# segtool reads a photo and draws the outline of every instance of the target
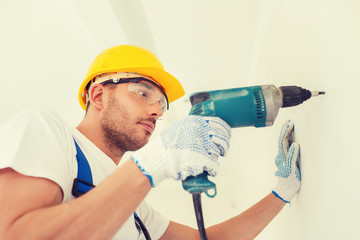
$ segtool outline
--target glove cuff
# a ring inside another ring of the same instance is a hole
[[[137,165],[143,173],[145,175],[148,177],[152,186],[153,187],[157,186],[161,181],[167,177],[166,165],[167,165],[164,154],[164,149],[162,141],[159,137],[152,140],[151,144],[147,144],[142,148],[132,154],[131,158]]]
[[[278,182],[278,184],[274,187],[272,192],[279,198],[285,202],[288,203],[290,203],[293,198],[299,190],[300,185],[299,182],[295,182],[298,180],[292,181],[289,179],[279,179]]]
[[[290,202],[282,198],[278,193],[273,190],[272,193],[277,197],[283,201],[287,203],[291,203]]]

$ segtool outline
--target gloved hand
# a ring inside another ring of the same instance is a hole
[[[294,123],[289,120],[283,124],[279,138],[278,147],[278,155],[276,156],[275,163],[278,169],[274,175],[278,177],[278,182],[273,190],[273,194],[289,204],[295,194],[299,191],[301,182],[301,178],[300,171],[298,166],[298,162],[300,155],[300,147],[298,143],[292,141],[292,135],[294,127]]]
[[[184,180],[189,176],[195,176],[207,171],[210,176],[215,176],[217,172],[219,156],[224,156],[229,148],[229,141],[231,134],[231,127],[224,121],[217,117],[210,117],[194,116],[192,115],[180,120],[173,122],[168,128],[142,148],[135,152],[131,155],[132,160],[136,163],[146,176],[148,176],[153,187],[157,186],[161,181],[167,178],[172,178],[176,180]]]

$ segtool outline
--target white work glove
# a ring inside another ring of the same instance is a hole
[[[301,183],[301,178],[300,171],[298,166],[298,162],[300,155],[300,147],[298,143],[292,142],[292,135],[294,127],[294,123],[288,119],[283,125],[280,133],[278,145],[278,155],[276,156],[275,163],[278,169],[274,175],[278,178],[278,182],[273,191],[273,193],[282,200],[289,203],[298,191],[299,191]]]
[[[131,157],[132,159],[149,179],[153,187],[157,186],[163,180],[167,178],[172,178],[176,180],[184,180],[189,176],[196,176],[206,171],[211,176],[215,176],[217,172],[219,156],[224,156],[229,148],[229,141],[231,134],[231,127],[224,121],[217,117],[210,117],[194,116],[192,115],[180,120],[173,122],[168,128],[142,148],[135,152]]]

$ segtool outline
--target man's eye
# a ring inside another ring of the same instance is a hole
[[[145,97],[147,97],[148,93],[147,95],[147,92],[143,91],[138,91],[137,93],[142,96]]]

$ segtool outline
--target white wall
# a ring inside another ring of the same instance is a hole
[[[71,0],[62,1],[30,0],[1,3],[0,14],[0,97],[0,122],[21,109],[31,106],[43,107],[56,109],[70,124],[75,125],[81,120],[83,113],[77,101],[77,90],[92,59],[104,48],[120,43],[137,43],[157,51],[167,69],[182,81],[188,93],[195,91],[261,84],[297,85],[313,90],[325,90],[327,95],[312,99],[296,108],[282,109],[273,127],[260,129],[250,128],[234,129],[229,155],[221,161],[221,168],[218,177],[214,179],[218,188],[218,194],[213,200],[203,196],[203,206],[206,225],[211,225],[240,213],[269,193],[275,182],[273,175],[275,171],[274,163],[278,133],[284,119],[292,119],[296,126],[296,138],[301,146],[301,166],[303,181],[301,190],[291,206],[287,206],[257,239],[360,239],[360,233],[358,229],[360,210],[358,204],[360,199],[358,174],[360,167],[357,151],[359,128],[357,121],[360,115],[358,91],[360,76],[360,43],[359,15],[360,5],[358,1],[344,0],[288,1],[278,0],[236,1],[190,1],[174,2],[163,0],[127,2],[123,1]],[[191,196],[182,190],[181,183],[169,180],[163,183],[149,194],[147,200],[161,212],[175,220],[196,227]],[[159,131],[171,121],[188,113],[190,104],[183,99],[173,105],[166,120],[159,124]],[[129,4],[131,11],[140,11],[140,21],[133,25],[115,15]],[[137,9],[139,2],[145,9]]]
[[[266,129],[243,128],[233,130],[232,146],[229,156],[222,162],[221,171],[215,181],[218,187],[218,196],[214,199],[202,198],[206,225],[211,225],[226,219],[246,209],[266,195],[275,183],[273,175],[275,169],[273,161],[277,150],[276,142],[282,121],[292,119],[296,126],[296,139],[301,145],[301,167],[303,181],[301,191],[290,206],[286,206],[276,219],[256,239],[334,239],[360,239],[359,221],[360,209],[359,205],[360,195],[359,190],[360,182],[358,176],[360,172],[359,156],[357,156],[358,138],[360,128],[357,122],[360,116],[359,99],[358,93],[360,76],[360,41],[359,14],[360,6],[357,1],[272,1],[261,1],[257,24],[249,20],[248,24],[257,29],[248,70],[248,84],[298,85],[311,90],[325,90],[326,95],[308,101],[296,108],[282,109],[274,126]],[[196,227],[194,216],[188,215],[192,208],[190,196],[178,189],[171,183],[164,183],[162,196],[155,196],[155,190],[149,197],[157,207],[179,221],[189,223]],[[234,29],[236,22],[229,26],[223,25],[224,32]],[[234,86],[239,85],[238,78],[234,77],[232,82],[223,82]],[[220,34],[216,39],[222,48],[223,42]],[[211,68],[221,72],[229,62],[225,62],[222,68]],[[198,71],[206,69],[203,64]],[[237,50],[239,46],[229,45]],[[170,194],[164,194],[172,189]]]
[[[326,91],[326,95],[309,101],[297,108],[281,111],[278,121],[289,118],[295,121],[296,127],[296,137],[301,146],[301,166],[303,181],[301,191],[291,207],[287,208],[258,239],[360,239],[359,219],[360,209],[358,203],[360,199],[360,194],[357,190],[360,186],[358,176],[360,168],[359,158],[356,151],[359,141],[357,136],[360,132],[360,128],[356,121],[360,117],[359,98],[358,94],[360,75],[360,49],[359,45],[360,39],[359,17],[360,4],[356,1],[272,1],[265,5],[267,14],[261,23],[265,32],[262,41],[259,41],[259,47],[263,51],[259,54],[254,81],[261,81],[265,79],[278,85],[287,84],[298,84],[310,89]],[[265,151],[264,157],[272,152]],[[267,181],[266,176],[261,179]]]
[[[100,31],[95,33],[93,29],[101,29],[102,25],[115,29],[119,29],[117,22],[113,20],[114,16],[108,4],[99,4],[99,1],[87,1],[86,5],[79,0],[52,1],[40,0],[29,1],[28,0],[2,2],[0,10],[0,27],[1,31],[0,50],[0,95],[4,98],[0,103],[1,114],[0,121],[4,120],[21,109],[32,106],[56,109],[60,113],[72,124],[77,124],[81,119],[83,114],[77,99],[77,91],[93,58],[104,48],[117,44],[127,43],[120,30],[114,31],[110,37],[103,37]],[[89,15],[93,17],[96,21],[91,22]]]

